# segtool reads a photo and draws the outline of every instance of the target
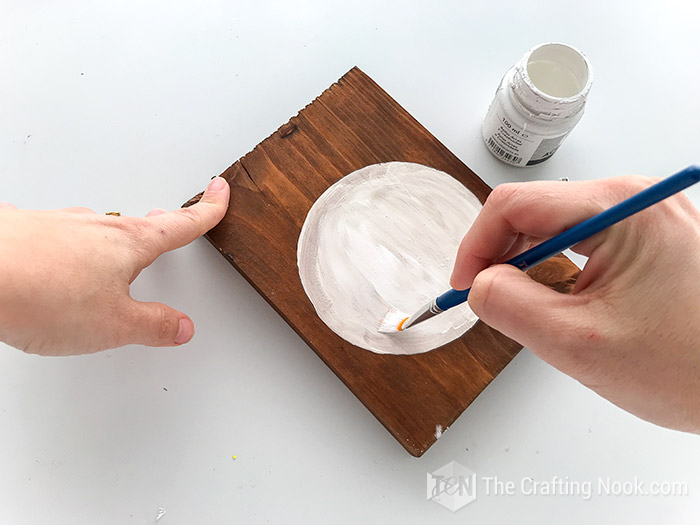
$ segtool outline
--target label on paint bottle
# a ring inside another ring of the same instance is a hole
[[[532,134],[526,130],[512,123],[501,113],[492,107],[484,123],[483,134],[487,146],[492,153],[506,163],[517,166],[532,166],[545,161],[555,153],[561,143],[568,133],[553,137],[544,138],[540,136]]]
[[[555,153],[564,139],[568,134],[568,133],[555,137],[541,139],[537,148],[526,165],[530,166],[538,164],[546,160]]]

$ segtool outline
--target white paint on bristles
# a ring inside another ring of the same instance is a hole
[[[449,280],[459,243],[481,209],[481,204],[475,195],[454,178],[435,169],[413,163],[392,162],[367,166],[346,176],[326,190],[310,209],[299,238],[297,256],[301,282],[320,318],[337,334],[356,346],[379,353],[402,354],[422,353],[441,346],[463,335],[478,320],[466,303],[405,331],[386,334],[378,332],[379,324],[387,312],[394,308],[401,312],[413,312],[449,288]]]
[[[412,315],[405,312],[402,312],[392,307],[386,314],[379,324],[378,332],[390,334],[399,331],[399,324]]]

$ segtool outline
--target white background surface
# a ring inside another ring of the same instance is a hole
[[[578,180],[635,172],[664,176],[699,160],[700,11],[694,2],[536,2],[312,2],[122,2],[109,4],[4,0],[0,6],[0,198],[31,209],[79,205],[141,216],[154,207],[175,208],[274,130],[354,65],[361,67],[488,183],[567,177]],[[298,337],[212,247],[202,240],[158,260],[132,287],[135,297],[163,301],[190,314],[198,327],[194,341],[178,349],[123,348],[86,357],[45,359],[0,346],[0,523],[153,524],[159,507],[167,510],[159,525],[208,523],[692,523],[700,517],[700,439],[650,425],[622,412],[524,350],[420,460],[410,457]],[[533,44],[555,39],[583,48],[596,69],[586,115],[553,159],[525,171],[495,161],[480,141],[479,126],[501,75]],[[426,474],[454,459],[478,473],[506,480],[566,478],[688,482],[689,497],[606,496],[487,496],[482,489],[476,501],[454,514],[425,498]],[[688,192],[700,206],[700,190]]]

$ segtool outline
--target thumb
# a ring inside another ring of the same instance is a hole
[[[194,325],[187,315],[172,308],[162,303],[132,301],[130,320],[131,343],[141,344],[147,346],[159,347],[170,346],[177,346],[187,342],[194,336]]]
[[[469,305],[474,312],[483,322],[507,336],[532,350],[547,360],[548,350],[560,349],[573,336],[572,332],[577,330],[576,325],[577,316],[574,308],[578,303],[576,296],[562,294],[534,281],[525,273],[510,265],[501,264],[492,266],[478,273],[473,282],[468,298]]]

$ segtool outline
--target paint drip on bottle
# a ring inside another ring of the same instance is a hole
[[[582,117],[593,78],[591,65],[581,51],[563,43],[544,43],[531,48],[504,76],[497,90],[482,127],[482,134],[488,150],[501,161],[514,166],[533,166],[550,158]]]

